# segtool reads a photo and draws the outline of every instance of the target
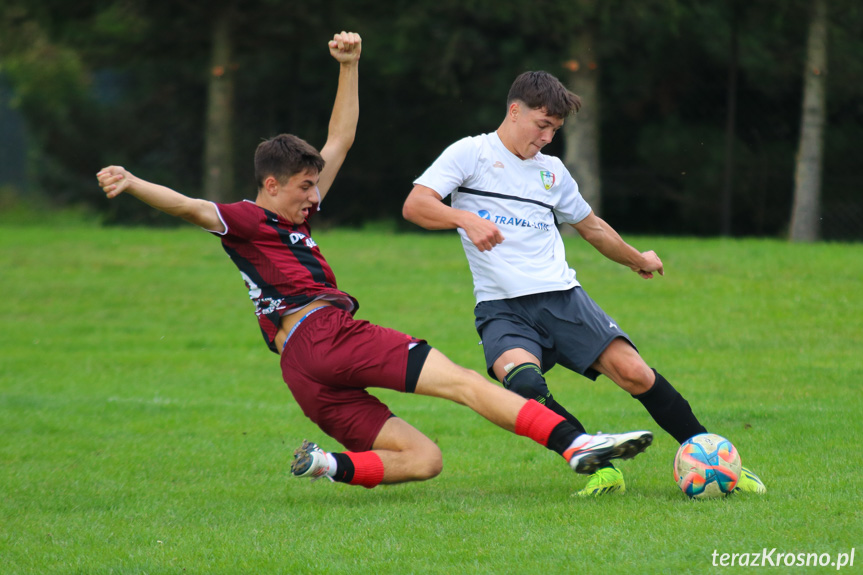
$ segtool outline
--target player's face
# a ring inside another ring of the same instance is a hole
[[[306,170],[306,171],[295,174],[284,184],[279,183],[278,199],[279,207],[278,214],[295,224],[302,224],[309,214],[310,209],[319,202],[317,186],[320,175],[317,171]]]
[[[515,103],[516,109],[511,109],[511,114],[515,114],[514,121],[516,154],[522,159],[532,158],[544,147],[552,141],[555,134],[563,125],[564,121],[562,118],[548,115],[545,108],[534,109]]]

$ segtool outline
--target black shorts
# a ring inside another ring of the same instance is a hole
[[[557,363],[595,381],[599,374],[591,366],[614,339],[622,338],[635,347],[628,336],[586,293],[581,287],[575,287],[570,290],[532,294],[515,298],[480,302],[475,308],[476,328],[482,340],[488,372],[492,378],[496,378],[492,368],[495,361],[505,352],[512,349],[521,348],[539,358],[543,374]]]

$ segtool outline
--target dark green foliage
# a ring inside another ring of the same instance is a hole
[[[724,181],[728,70],[733,22],[739,38],[738,102],[734,143],[733,228],[734,235],[778,235],[784,231],[790,210],[799,122],[808,7],[803,0],[708,3],[691,0],[498,2],[489,0],[353,1],[327,0],[313,4],[258,0],[234,4],[237,87],[235,129],[237,199],[254,195],[250,155],[259,141],[280,132],[294,132],[320,147],[324,142],[338,73],[324,43],[335,31],[357,30],[365,37],[361,74],[361,116],[358,137],[334,191],[343,197],[322,214],[329,222],[357,224],[368,219],[399,218],[400,206],[414,179],[451,141],[498,128],[511,79],[526,69],[542,69],[562,76],[570,41],[590,24],[597,32],[597,62],[600,68],[600,102],[584,102],[600,108],[604,215],[620,230],[707,235],[720,232],[718,209]],[[86,203],[106,212],[108,221],[151,221],[154,216],[132,202],[104,203],[91,176],[102,165],[119,162],[149,178],[200,196],[212,3],[184,2],[11,0],[0,9],[0,72],[14,91],[13,106],[26,118],[30,140],[29,169],[34,188],[60,204]],[[863,210],[854,196],[863,173],[857,148],[863,137],[863,10],[852,0],[831,2],[830,61],[823,197],[825,219]],[[823,230],[827,238],[859,237],[860,220],[840,218]],[[547,151],[562,155],[561,136]]]

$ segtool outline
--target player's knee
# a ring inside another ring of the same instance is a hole
[[[432,443],[429,447],[425,447],[420,454],[417,455],[415,463],[415,471],[417,480],[426,480],[431,479],[437,476],[442,472],[443,466],[443,460],[441,451],[436,444]]]
[[[512,369],[504,379],[503,385],[511,391],[523,397],[536,400],[542,403],[551,396],[544,378],[539,367],[532,363],[524,363]]]
[[[647,392],[652,386],[654,382],[654,375],[651,369],[642,361],[633,361],[631,362],[624,362],[619,365],[616,371],[620,380],[619,385],[625,389],[630,393],[636,395]]]
[[[443,468],[443,460],[440,451],[438,451],[437,455],[427,461],[426,468],[426,477],[429,479],[436,477],[442,472]]]

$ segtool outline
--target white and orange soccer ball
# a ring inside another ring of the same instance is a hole
[[[741,459],[734,445],[727,439],[715,434],[706,433],[694,436],[680,445],[674,459],[674,480],[688,497],[701,499],[722,497],[732,492],[736,486],[741,473],[742,466]]]

